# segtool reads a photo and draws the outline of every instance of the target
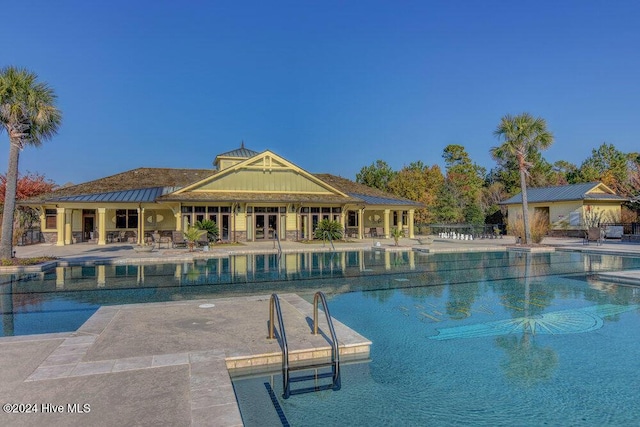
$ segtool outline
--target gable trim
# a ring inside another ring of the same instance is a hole
[[[177,195],[187,192],[198,192],[198,188],[202,187],[212,182],[220,179],[232,173],[238,172],[243,169],[268,171],[277,170],[285,170],[290,169],[312,182],[326,189],[329,193],[339,195],[345,197],[349,197],[348,195],[323,181],[299,167],[274,153],[267,150],[253,157],[246,159],[211,176],[184,187],[171,194]],[[263,164],[256,164],[261,158]],[[274,159],[278,162],[283,165],[274,164]]]

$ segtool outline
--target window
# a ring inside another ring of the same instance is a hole
[[[352,227],[357,227],[358,225],[358,215],[357,211],[348,211],[347,226]]]
[[[118,209],[120,210],[116,210],[116,229],[133,228],[138,228],[138,213],[136,209],[131,209],[127,210],[123,209]]]
[[[579,212],[573,211],[569,213],[569,220],[570,226],[577,226],[581,225],[581,216]]]
[[[57,210],[55,209],[46,209],[45,212],[45,228],[48,229],[55,229],[57,225],[57,220],[56,222],[57,214]]]

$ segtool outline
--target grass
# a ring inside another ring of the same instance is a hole
[[[36,265],[51,261],[57,260],[57,257],[35,257],[31,258],[22,258],[0,259],[0,266],[6,267],[13,266],[29,266]]]

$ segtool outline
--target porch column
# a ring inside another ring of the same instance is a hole
[[[384,213],[384,228],[383,232],[386,239],[390,237],[390,210],[385,208]]]
[[[179,211],[174,214],[176,223],[176,231],[182,231],[182,215],[181,211]]]
[[[415,237],[414,230],[414,209],[410,209],[408,212],[408,218],[409,238],[413,238]]]
[[[65,232],[64,234],[65,226],[65,208],[56,208],[56,213],[57,211],[56,220],[57,241],[56,244],[58,246],[65,246]]]
[[[71,209],[65,211],[65,216],[64,214],[65,219],[64,230],[65,228],[64,239],[64,244],[69,246],[72,242],[72,213],[73,213]]]
[[[98,216],[98,245],[106,245],[106,208],[97,208]]]
[[[363,220],[364,216],[364,209],[358,209],[358,239],[362,239],[364,234]]]
[[[139,232],[138,233],[137,244],[139,245],[143,245],[145,244],[144,237],[144,229],[145,223],[144,212],[144,208],[140,207],[136,210],[138,210],[138,228]]]
[[[396,212],[397,218],[397,225],[398,230],[403,231],[403,211],[398,211]]]

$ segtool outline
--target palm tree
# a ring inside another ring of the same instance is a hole
[[[528,161],[534,153],[547,148],[553,143],[553,135],[547,129],[545,120],[539,117],[535,118],[528,113],[524,113],[517,116],[506,115],[502,118],[500,123],[494,132],[495,136],[504,141],[502,145],[491,149],[491,154],[494,159],[506,161],[513,158],[517,161],[520,177],[525,237],[524,243],[531,243],[531,233],[530,228],[527,195],[527,182],[528,170],[532,164]]]
[[[193,251],[196,244],[199,239],[203,236],[207,234],[207,230],[202,230],[195,226],[190,226],[187,230],[183,232],[184,236],[188,243],[189,249],[191,251]]]
[[[19,153],[26,145],[39,146],[55,135],[61,123],[62,115],[55,105],[56,97],[55,92],[46,83],[38,81],[36,74],[25,69],[9,66],[0,70],[0,123],[7,133],[9,138],[10,146],[8,166],[6,177],[6,189],[2,223],[2,232],[0,240],[0,259],[10,258],[12,254],[13,228],[18,173]]]

